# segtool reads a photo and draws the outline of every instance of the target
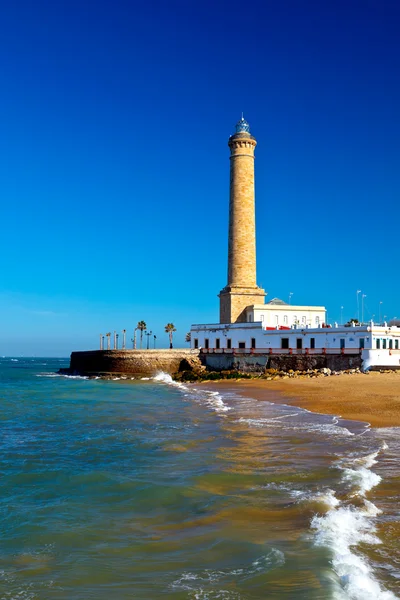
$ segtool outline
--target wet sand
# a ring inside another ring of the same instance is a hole
[[[221,389],[221,386],[234,390],[260,400],[266,400],[295,405],[319,413],[337,415],[347,419],[363,421],[370,423],[372,427],[385,427],[400,426],[400,371],[388,373],[373,372],[367,375],[363,374],[342,375],[307,379],[282,379],[269,381],[260,379],[254,380],[240,380],[236,382],[232,380],[209,383],[204,383],[208,388]]]

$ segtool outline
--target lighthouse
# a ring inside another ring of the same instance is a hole
[[[257,142],[250,132],[249,123],[242,117],[236,125],[234,134],[230,136],[228,144],[230,149],[230,191],[229,214],[228,259],[228,268],[227,285],[220,291],[220,323],[246,322],[246,308],[252,305],[263,304],[266,292],[256,285],[256,249],[255,226],[255,200],[254,153]]]

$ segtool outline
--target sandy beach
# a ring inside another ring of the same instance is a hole
[[[222,385],[234,389],[259,400],[287,403],[307,409],[317,413],[337,415],[347,419],[366,421],[373,427],[385,427],[400,426],[400,372],[383,373],[373,372],[367,375],[363,374],[346,375],[307,379],[292,378],[269,381],[260,379],[256,380],[223,381],[203,384],[216,389]]]

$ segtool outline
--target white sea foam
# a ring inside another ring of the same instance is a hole
[[[380,451],[380,450],[361,457],[356,457],[351,460],[351,466],[345,466],[342,464],[346,461],[339,461],[338,467],[343,470],[342,480],[355,487],[354,494],[363,496],[374,487],[380,483],[381,477],[372,471],[370,470],[377,461],[376,459]]]
[[[391,592],[384,590],[374,577],[371,566],[365,558],[353,552],[353,548],[361,543],[372,544],[381,544],[380,540],[376,534],[376,528],[373,520],[381,511],[371,502],[365,498],[365,494],[380,482],[381,478],[369,469],[376,463],[378,452],[352,459],[352,468],[344,467],[339,463],[339,468],[343,469],[343,481],[348,482],[355,487],[355,494],[363,498],[363,504],[361,508],[354,506],[344,505],[338,500],[333,492],[329,492],[324,500],[329,510],[323,515],[315,515],[310,525],[315,532],[315,545],[329,548],[332,553],[332,565],[340,581],[341,589],[336,596],[337,600],[396,600],[396,596]]]
[[[256,419],[252,418],[239,418],[237,422],[246,423],[253,426],[260,427],[268,426],[270,428],[284,428],[285,430],[304,431],[317,434],[341,436],[347,437],[356,435],[347,429],[347,428],[330,423],[325,423],[305,422],[299,421],[294,424],[288,423],[285,421],[281,422],[287,415],[280,417],[260,418]],[[302,413],[296,413],[297,416]]]
[[[170,375],[164,372],[158,372],[152,379],[155,381],[176,387],[186,392],[185,396],[188,397],[195,395],[202,401],[218,413],[224,413],[232,409],[224,402],[220,393],[216,391],[212,391],[188,387],[182,383],[174,381]]]

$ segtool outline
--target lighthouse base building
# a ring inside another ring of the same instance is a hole
[[[350,326],[328,325],[326,321],[326,310],[324,306],[303,306],[288,304],[277,298],[265,303],[266,292],[256,285],[255,200],[254,187],[254,152],[257,142],[250,132],[249,124],[243,118],[237,123],[235,133],[229,138],[230,156],[230,189],[228,255],[228,283],[220,292],[220,323],[191,325],[191,348],[200,350],[206,358],[217,355],[263,357],[259,364],[267,365],[267,357],[292,355],[329,356],[358,356],[360,364],[364,370],[376,368],[400,368],[400,327],[396,324],[354,324]],[[233,364],[236,361],[221,361],[220,365]]]

